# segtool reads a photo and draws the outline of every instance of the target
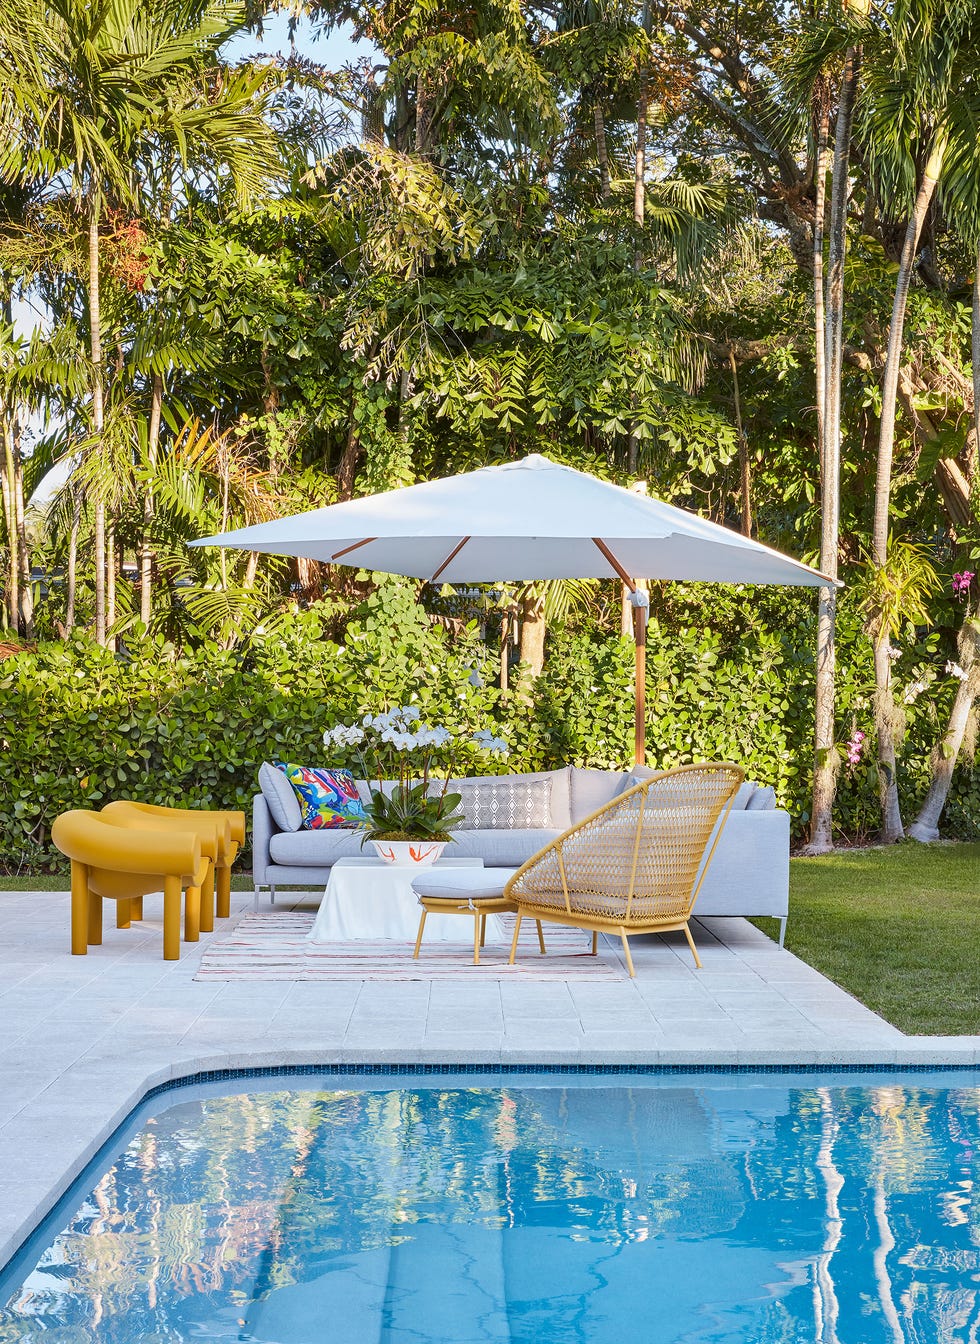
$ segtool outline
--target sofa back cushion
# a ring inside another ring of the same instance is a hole
[[[608,771],[574,767],[570,767],[570,825],[578,823],[618,796],[625,789],[628,773],[623,771]]]
[[[303,816],[295,791],[283,772],[266,761],[260,767],[258,775],[259,786],[273,820],[280,831],[291,832],[298,831],[302,825]]]

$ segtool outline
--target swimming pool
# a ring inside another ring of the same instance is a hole
[[[167,1092],[146,1103],[0,1278],[0,1342],[159,1344],[176,1341],[261,1341],[282,1344],[781,1344],[967,1343],[980,1337],[980,1079],[978,1073],[825,1074],[772,1072],[749,1074],[332,1076],[236,1079]]]

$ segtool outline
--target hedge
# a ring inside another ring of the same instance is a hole
[[[249,808],[260,762],[271,757],[324,764],[323,729],[388,705],[414,699],[430,722],[491,729],[512,744],[506,769],[535,771],[567,764],[625,767],[632,755],[632,645],[584,619],[578,632],[551,636],[546,671],[534,684],[520,678],[506,695],[495,686],[496,651],[481,642],[475,621],[454,632],[431,620],[407,584],[387,580],[357,608],[340,641],[328,635],[329,607],[298,612],[244,648],[179,650],[159,639],[133,643],[116,655],[83,639],[43,645],[0,663],[0,866],[9,871],[38,871],[62,865],[50,842],[50,824],[61,811],[127,797],[169,805]],[[695,608],[675,605],[651,623],[648,647],[649,761],[665,767],[695,759],[735,760],[755,779],[773,784],[799,835],[806,824],[812,732],[812,601],[803,594],[771,596],[763,611],[739,595]],[[870,761],[841,776],[838,816],[848,832],[861,833],[876,825],[875,777]],[[868,727],[870,663],[855,628],[850,657],[841,656],[841,721]],[[929,701],[910,716],[903,773],[909,806],[924,785],[928,748],[943,706]],[[980,780],[968,763],[958,771],[948,817],[954,834],[976,837],[980,820]]]

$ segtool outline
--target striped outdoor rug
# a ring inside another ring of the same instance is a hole
[[[194,980],[251,981],[416,980],[451,980],[477,976],[501,980],[605,980],[626,978],[625,968],[600,939],[599,956],[590,956],[591,936],[581,930],[544,925],[547,956],[539,955],[534,922],[524,921],[516,965],[508,965],[510,940],[482,949],[479,968],[472,965],[472,943],[424,942],[418,962],[412,958],[413,945],[386,941],[362,941],[330,945],[307,943],[304,938],[312,927],[316,913],[301,911],[248,913],[229,937],[206,946]],[[511,931],[512,917],[503,916]],[[461,933],[469,924],[461,920]]]

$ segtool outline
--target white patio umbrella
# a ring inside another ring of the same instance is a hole
[[[620,578],[630,589],[636,647],[635,734],[636,762],[643,764],[645,750],[645,651],[648,599],[637,580],[669,579],[820,587],[834,582],[817,571],[751,539],[649,496],[638,494],[535,454],[522,460],[365,497],[192,542],[300,557],[447,583],[484,583],[572,578]]]

